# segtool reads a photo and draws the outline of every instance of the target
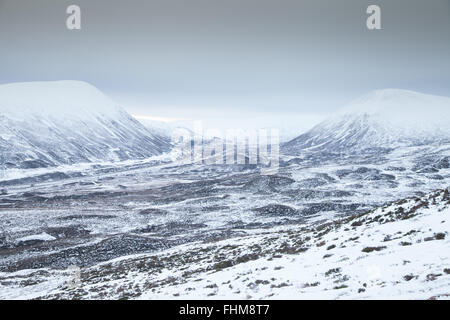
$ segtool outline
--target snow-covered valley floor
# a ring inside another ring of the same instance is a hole
[[[450,299],[450,200],[448,188],[419,197],[414,197],[389,204],[367,213],[345,218],[320,221],[301,226],[282,226],[231,239],[213,242],[198,242],[181,245],[152,254],[142,254],[123,257],[82,269],[79,274],[72,270],[33,269],[9,273],[0,273],[0,298],[25,299],[163,299],[171,298],[190,299],[435,299]]]
[[[247,299],[363,299],[374,298],[409,299],[448,298],[449,288],[448,194],[442,191],[450,185],[450,144],[433,144],[357,154],[304,153],[300,156],[282,156],[278,173],[268,176],[261,175],[258,169],[247,165],[214,166],[179,163],[166,155],[143,160],[79,165],[40,169],[8,170],[0,181],[0,299],[204,299],[242,298]],[[433,197],[433,190],[442,190]]]

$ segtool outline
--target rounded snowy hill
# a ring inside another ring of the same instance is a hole
[[[419,145],[450,142],[450,98],[419,93],[411,91],[395,89],[376,90],[355,100],[304,134],[283,145],[282,150],[289,154],[297,154],[305,150],[335,152],[352,152],[370,149],[390,149],[405,146]]]
[[[156,155],[168,150],[169,144],[167,140],[152,133],[99,90],[88,83],[77,81],[41,82],[17,83],[0,85],[0,166],[4,168],[20,168],[41,167],[82,162],[105,161],[115,161],[142,158]]]

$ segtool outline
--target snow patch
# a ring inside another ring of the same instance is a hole
[[[56,238],[44,232],[43,233],[34,235],[31,235],[16,239],[16,242],[21,243],[19,242],[36,241],[49,241],[56,240]]]

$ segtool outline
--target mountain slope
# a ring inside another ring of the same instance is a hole
[[[164,298],[191,299],[444,299],[450,297],[450,270],[449,231],[450,199],[448,189],[442,189],[423,196],[406,199],[389,204],[367,213],[344,218],[317,222],[313,224],[263,230],[235,238],[213,242],[196,242],[153,253],[126,256],[79,270],[80,283],[74,285],[74,274],[72,270],[30,269],[12,273],[0,272],[0,298],[7,299],[159,299]]]
[[[450,141],[450,98],[428,95],[405,90],[387,89],[372,92],[354,101],[329,118],[322,122],[306,133],[290,141],[283,146],[282,150],[289,154],[297,154],[304,150],[333,152],[360,151],[367,149],[394,148],[401,146],[407,146],[446,142]]]
[[[0,86],[0,167],[6,168],[17,167],[22,168],[41,167],[82,162],[103,161],[114,161],[147,157],[159,154],[169,148],[167,139],[153,134],[101,92],[94,87],[86,83],[77,81],[59,81],[49,82],[14,83]]]

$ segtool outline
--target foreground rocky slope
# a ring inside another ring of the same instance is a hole
[[[242,237],[214,242],[200,242],[179,246],[154,254],[145,254],[124,257],[80,270],[79,274],[72,270],[60,271],[47,269],[23,270],[13,273],[0,273],[0,298],[77,299],[98,298],[102,299],[179,298],[247,298],[266,299],[270,298],[303,299],[317,298],[346,299],[388,298],[403,299],[444,299],[450,297],[450,198],[448,188],[424,195],[395,202],[367,213],[344,218],[317,222],[301,226],[287,226],[261,231]]]

